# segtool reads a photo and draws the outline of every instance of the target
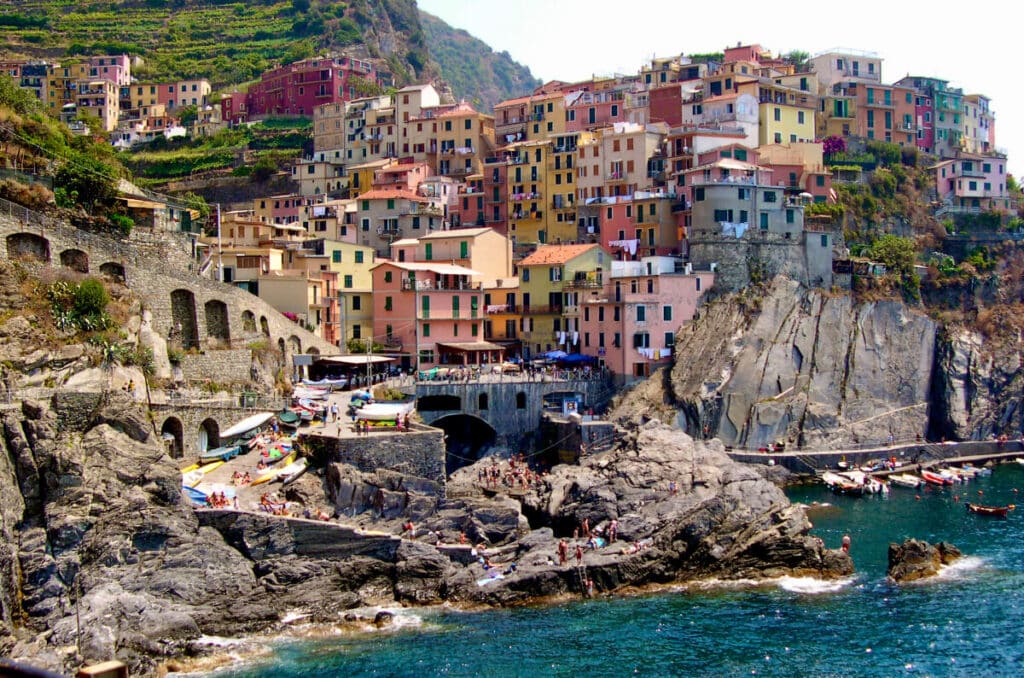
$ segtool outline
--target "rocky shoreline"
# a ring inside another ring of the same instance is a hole
[[[117,393],[75,403],[82,409],[73,416],[46,403],[25,402],[4,412],[0,474],[0,652],[51,669],[68,670],[82,662],[120,658],[137,674],[154,673],[161,662],[202,652],[195,641],[205,635],[246,636],[280,629],[283,616],[299,609],[310,624],[336,624],[358,607],[450,604],[469,607],[531,604],[585,593],[574,553],[566,565],[558,563],[558,542],[586,522],[597,531],[617,520],[618,542],[583,551],[584,572],[596,595],[625,593],[700,579],[762,579],[786,575],[836,578],[853,572],[849,556],[825,548],[813,537],[803,507],[790,505],[781,490],[753,469],[731,462],[718,442],[700,443],[669,427],[653,422],[626,436],[616,449],[553,469],[522,492],[484,491],[476,465],[459,470],[440,494],[433,483],[391,472],[364,473],[336,463],[288,489],[293,500],[315,503],[331,501],[345,523],[283,518],[243,512],[194,511],[181,499],[178,463],[166,456],[142,409]],[[408,521],[416,523],[416,538],[399,536]],[[389,493],[387,506],[374,505],[377,494]]]

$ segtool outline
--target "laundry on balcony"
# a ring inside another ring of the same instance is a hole
[[[610,247],[619,247],[624,249],[629,252],[630,255],[634,255],[638,249],[639,241],[638,239],[625,239],[621,240],[613,240],[608,243]]]
[[[493,304],[485,306],[485,313],[489,314],[493,314],[506,312],[510,309],[508,304]]]
[[[736,223],[722,221],[724,222],[719,222],[722,229],[722,235],[731,237],[742,238],[749,225],[745,222]]]

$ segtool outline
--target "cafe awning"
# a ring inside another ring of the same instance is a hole
[[[369,355],[328,356],[319,358],[316,362],[361,366],[368,364],[374,364],[394,361],[396,358],[389,356],[384,356],[371,354]]]
[[[437,346],[456,351],[467,352],[476,352],[503,351],[504,347],[490,342],[482,341],[476,342],[464,342],[438,343]]]

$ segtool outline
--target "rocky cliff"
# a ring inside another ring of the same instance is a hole
[[[328,493],[343,519],[324,522],[229,511],[194,511],[182,502],[178,465],[166,456],[143,412],[117,391],[83,398],[55,397],[56,406],[31,402],[5,407],[0,438],[0,653],[59,670],[70,670],[80,662],[119,658],[128,662],[134,674],[155,672],[160,660],[199,652],[196,640],[204,634],[280,633],[285,613],[299,611],[312,622],[339,623],[351,609],[369,605],[426,604],[448,601],[499,605],[582,591],[577,568],[557,563],[557,538],[571,535],[584,518],[597,529],[619,520],[619,543],[586,552],[584,563],[597,591],[707,577],[739,577],[805,574],[828,577],[850,573],[851,561],[807,535],[810,526],[801,508],[790,506],[779,489],[752,470],[729,461],[719,443],[697,445],[683,433],[652,422],[618,449],[589,458],[580,466],[559,466],[528,491],[517,493],[503,485],[497,496],[488,496],[476,481],[478,468],[463,469],[445,498],[434,483],[392,472],[365,473],[336,464],[322,479],[310,474],[289,491],[295,500],[322,506]],[[398,537],[407,520],[417,521],[416,538]],[[635,554],[620,547],[630,541],[644,544]],[[459,544],[462,533],[478,546]]]
[[[639,421],[652,417],[677,425],[690,433],[718,437],[728,446],[755,449],[780,440],[814,449],[833,449],[885,442],[890,434],[897,439],[983,439],[995,434],[1020,435],[1024,422],[1021,384],[1024,377],[1019,341],[989,339],[963,326],[942,326],[919,309],[893,299],[857,302],[851,294],[806,288],[786,278],[778,278],[769,285],[718,297],[701,308],[697,317],[677,334],[675,361],[669,373],[657,375],[620,399],[615,416],[621,421]]]

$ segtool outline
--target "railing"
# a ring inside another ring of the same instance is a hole
[[[586,280],[574,280],[566,281],[563,285],[563,289],[598,289],[603,287],[603,283],[600,279],[594,280],[584,279]]]
[[[524,304],[522,311],[523,315],[541,315],[560,314],[564,311],[562,305],[533,305],[525,306]]]

